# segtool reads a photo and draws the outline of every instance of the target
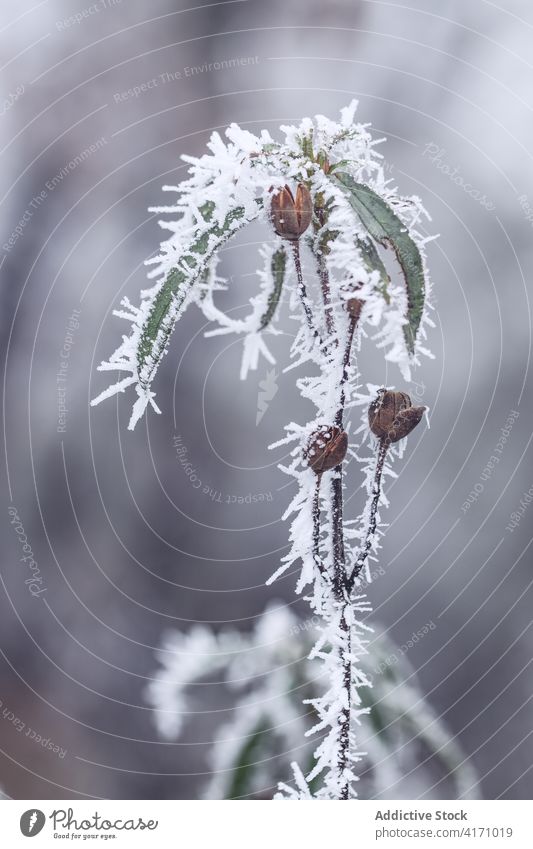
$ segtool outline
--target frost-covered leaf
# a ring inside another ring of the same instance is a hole
[[[316,741],[306,735],[320,715],[311,704],[320,697],[328,674],[317,674],[316,662],[309,657],[319,633],[315,620],[298,620],[289,606],[271,606],[259,617],[249,634],[224,628],[216,634],[205,626],[195,626],[189,634],[169,632],[159,657],[160,664],[147,691],[158,729],[165,740],[175,739],[183,730],[183,725],[203,705],[213,706],[204,689],[207,680],[228,688],[234,701],[229,721],[217,730],[209,757],[212,774],[203,798],[229,799],[239,797],[264,798],[266,789],[290,778],[292,758],[296,749],[302,768],[293,782],[301,795],[286,787],[290,798],[320,798],[321,777],[308,778],[314,767]],[[361,784],[363,798],[380,794],[396,799],[398,791],[405,799],[433,789],[437,795],[444,789],[437,779],[445,779],[450,790],[460,798],[476,798],[477,775],[452,734],[431,707],[402,648],[391,642],[380,626],[356,664],[359,668],[354,684],[354,708],[358,712],[360,745],[367,754],[365,771]],[[407,770],[410,762],[417,766],[412,773]],[[428,623],[423,630],[430,632],[434,623]],[[430,757],[420,762],[421,751]],[[301,701],[305,698],[307,707],[302,709]]]
[[[282,246],[273,253],[271,260],[271,274],[274,285],[268,300],[267,308],[261,320],[260,326],[260,330],[264,329],[269,325],[273,318],[280,300],[287,269],[287,254],[285,248]]]
[[[407,296],[407,322],[404,327],[404,336],[408,351],[414,354],[416,337],[423,314],[425,295],[425,277],[422,256],[416,243],[410,235],[406,226],[386,201],[368,186],[358,182],[347,173],[338,171],[331,176],[332,180],[344,189],[351,205],[371,237],[381,245],[393,247],[405,281]]]
[[[216,224],[192,238],[188,251],[182,255],[155,297],[141,334],[137,351],[137,359],[140,382],[145,386],[149,384],[158,366],[185,299],[191,288],[205,273],[208,262],[214,254],[224,243],[246,220],[245,209],[240,206],[228,212],[222,224]],[[216,206],[208,201],[200,211],[205,221],[210,223]]]
[[[390,302],[390,297],[388,291],[388,286],[390,282],[390,278],[386,268],[377,250],[375,245],[371,239],[363,239],[359,238],[356,241],[366,268],[370,272],[377,271],[379,275],[379,283],[377,288],[383,297],[387,306]]]
[[[256,764],[266,741],[266,737],[272,730],[267,722],[262,718],[257,721],[255,729],[251,731],[250,735],[242,740],[240,751],[236,755],[234,767],[227,793],[225,798],[229,800],[238,798],[247,795],[250,791],[252,774],[256,768]]]

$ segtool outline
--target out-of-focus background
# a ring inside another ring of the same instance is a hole
[[[294,327],[285,318],[277,346],[276,393],[257,424],[259,382],[268,377],[264,366],[244,384],[238,381],[239,346],[221,338],[203,339],[204,320],[192,309],[181,323],[156,381],[162,416],[151,414],[133,434],[126,431],[131,399],[122,396],[90,410],[87,402],[107,385],[95,366],[114,349],[125,326],[110,314],[125,293],[135,300],[146,279],[143,263],[156,249],[162,233],[148,207],[166,202],[160,187],[184,177],[181,153],[200,154],[212,130],[234,121],[256,132],[321,112],[333,118],[355,96],[359,101],[358,117],[389,140],[381,149],[403,194],[419,194],[432,216],[428,231],[441,237],[429,246],[437,325],[429,340],[436,359],[423,361],[409,390],[431,407],[431,427],[413,436],[391,492],[390,525],[381,557],[385,572],[370,589],[375,621],[400,645],[429,623],[435,624],[408,652],[426,698],[473,762],[486,798],[531,798],[533,772],[531,535],[532,501],[529,286],[533,260],[533,10],[527,0],[508,0],[505,10],[489,0],[446,0],[438,4],[368,0],[234,0],[199,4],[121,0],[4,0],[2,7],[0,318],[3,376],[5,478],[1,540],[0,787],[13,798],[195,798],[205,777],[215,721],[208,701],[177,743],[160,741],[145,694],[163,632],[186,630],[197,622],[249,631],[272,598],[287,601],[298,616],[307,617],[306,603],[294,597],[294,573],[268,589],[264,584],[285,551],[288,527],[280,518],[291,498],[291,484],[276,467],[284,453],[267,450],[289,420],[304,421],[307,412],[283,368]],[[229,305],[240,311],[255,288],[256,233],[225,250],[225,272],[233,278]],[[399,374],[369,348],[361,363],[367,381],[403,386]],[[184,446],[196,479],[192,483],[175,449]],[[354,489],[347,510],[359,510]]]

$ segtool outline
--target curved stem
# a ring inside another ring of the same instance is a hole
[[[349,593],[353,588],[354,584],[357,578],[365,564],[370,553],[375,536],[377,524],[377,514],[381,492],[381,482],[383,470],[387,452],[390,446],[390,441],[387,439],[380,439],[372,488],[369,521],[367,530],[364,542],[357,557],[354,568],[348,580],[347,584]]]

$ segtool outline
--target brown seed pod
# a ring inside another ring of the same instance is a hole
[[[342,462],[346,456],[348,444],[348,437],[346,432],[335,426],[330,426],[324,425],[312,434],[305,452],[305,458],[309,466],[317,474],[321,474],[334,468]]]
[[[358,298],[353,297],[346,301],[346,308],[351,318],[355,320],[356,324],[359,320],[365,301]]]
[[[288,185],[274,195],[271,202],[271,219],[275,232],[283,238],[292,241],[297,241],[303,233],[307,230],[312,218],[313,207],[310,193],[306,186],[300,183],[297,188],[295,199]]]
[[[420,421],[426,408],[422,406],[418,407],[412,407],[410,396],[405,393],[381,388],[377,397],[369,406],[368,414],[369,424],[372,433],[380,439],[385,439],[392,443],[396,442],[408,435]]]
[[[389,434],[391,442],[395,442],[409,435],[421,420],[426,408],[424,406],[416,407],[412,406],[404,410],[400,411],[395,421],[393,430]]]

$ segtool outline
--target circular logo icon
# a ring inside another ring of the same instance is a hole
[[[44,827],[46,820],[45,814],[41,811],[37,809],[29,809],[23,813],[20,819],[20,829],[23,835],[27,837],[32,837],[38,834]]]

